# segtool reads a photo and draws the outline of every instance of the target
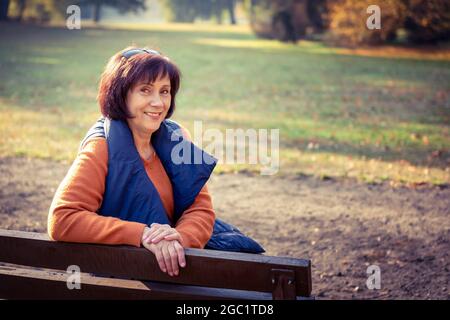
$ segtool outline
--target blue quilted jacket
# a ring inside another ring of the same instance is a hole
[[[162,224],[171,224],[158,193],[148,176],[133,140],[132,134],[126,122],[101,118],[91,127],[81,144],[81,148],[90,139],[97,137],[106,137],[108,148],[108,170],[102,204],[98,211],[100,215],[117,217],[123,220],[139,222],[150,225],[155,222]],[[174,200],[174,225],[185,210],[189,208],[209,178],[217,162],[215,158],[205,152],[183,137],[179,125],[170,120],[164,120],[158,130],[152,134],[152,144],[172,184]],[[233,226],[219,219],[216,219],[212,235],[205,248],[218,250],[257,253],[261,253],[265,250],[256,242],[245,235]],[[172,161],[171,154],[175,147],[180,151],[180,156],[185,162],[177,164]],[[200,163],[194,162],[194,158],[204,160]]]

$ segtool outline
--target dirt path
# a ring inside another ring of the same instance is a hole
[[[304,176],[278,177],[266,177],[241,174],[213,175],[209,184],[217,215],[236,226],[260,242],[266,249],[269,255],[284,255],[311,259],[313,263],[313,294],[318,298],[332,299],[401,298],[426,298],[449,299],[450,259],[450,188],[394,189],[387,185],[366,185],[347,180],[343,181],[329,180],[323,181]],[[47,213],[53,194],[68,169],[68,165],[49,161],[19,158],[0,158],[0,228],[45,232]],[[381,290],[369,290],[366,286],[366,270],[369,265],[378,265],[381,270]]]

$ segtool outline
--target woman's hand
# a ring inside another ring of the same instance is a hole
[[[184,267],[186,264],[184,250],[180,243],[176,240],[162,240],[157,243],[149,243],[144,240],[149,233],[151,229],[147,227],[145,227],[141,242],[143,246],[154,254],[161,270],[166,273],[166,272],[171,276],[177,276],[179,272],[179,266]]]
[[[182,237],[180,233],[174,228],[167,224],[163,224],[153,223],[151,226],[150,231],[146,233],[144,230],[144,236],[143,241],[145,241],[150,244],[150,243],[154,243],[155,244],[164,239],[165,240],[176,240],[180,243],[182,243]]]

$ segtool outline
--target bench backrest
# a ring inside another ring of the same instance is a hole
[[[187,266],[180,269],[180,274],[173,278],[160,271],[155,256],[143,248],[60,242],[51,241],[46,234],[7,230],[0,229],[0,268],[0,298],[77,299],[199,299],[299,299],[311,297],[311,261],[303,259],[196,249],[185,249]],[[81,290],[69,290],[66,281],[71,274],[66,272],[67,268],[74,265],[78,266],[81,272]]]

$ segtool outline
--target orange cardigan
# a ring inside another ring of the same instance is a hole
[[[49,211],[48,220],[48,233],[51,239],[59,241],[110,244],[114,245],[125,244],[140,247],[145,224],[122,220],[118,218],[102,216],[96,213],[101,205],[105,188],[108,164],[108,152],[107,143],[104,138],[96,138],[89,141],[80,152],[56,192]],[[211,198],[205,185],[198,195],[193,204],[185,211],[177,222],[175,228],[182,235],[182,247],[203,248],[211,236],[215,219]],[[150,160],[142,160],[146,171],[158,192],[170,220],[172,220],[174,206],[171,182],[158,156],[154,154]]]

